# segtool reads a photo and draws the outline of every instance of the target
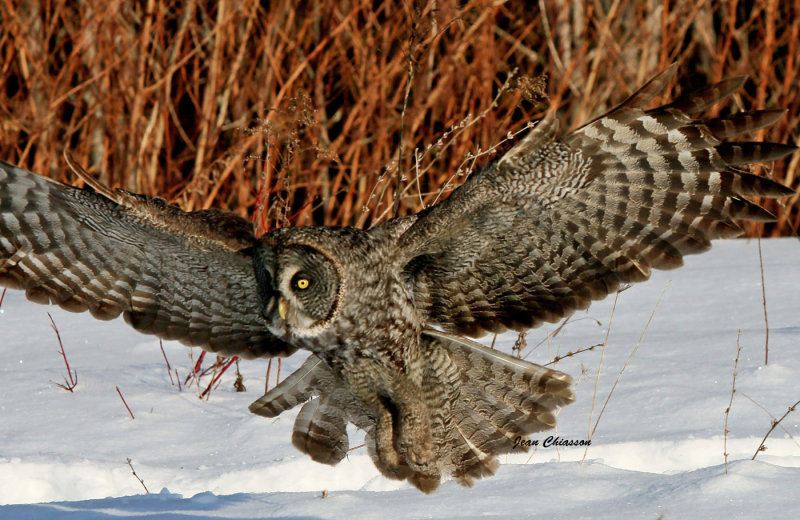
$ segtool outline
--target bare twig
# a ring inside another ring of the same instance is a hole
[[[69,379],[69,382],[65,376],[64,380],[64,384],[52,382],[67,391],[72,392],[77,385],[78,380],[76,371],[72,371],[69,364],[60,335],[59,331],[50,313],[47,313],[51,322],[51,326],[56,334],[59,345],[60,351],[64,361]]]
[[[591,430],[588,437],[591,440],[595,432],[601,418],[609,402],[611,397],[625,370],[641,344],[645,336],[651,322],[660,304],[669,285],[669,281],[665,286],[655,305],[651,314],[647,321],[638,341],[626,360],[617,377],[598,415],[593,428]],[[582,461],[583,462],[589,447],[587,444]]]
[[[619,295],[621,291],[616,291],[608,326],[601,351],[601,357],[598,366],[593,393],[592,402],[589,420],[589,429],[587,438],[591,441],[594,431],[592,428],[592,422],[596,403],[597,393],[601,371],[603,365],[604,357],[610,333],[612,326]],[[581,463],[582,465],[588,452],[588,445],[584,451]]]
[[[238,360],[238,356],[232,356],[222,367],[219,372],[215,374],[211,381],[204,391],[200,394],[200,398],[206,397],[210,396],[211,389],[217,384],[220,379],[227,369]]]
[[[163,341],[159,339],[159,345],[167,367],[167,372],[170,379],[171,385],[175,386],[175,382],[173,379],[172,374],[172,370],[171,366],[164,349],[163,346]]]
[[[761,404],[744,392],[738,389],[737,394],[745,398],[751,402],[759,408],[773,421],[777,421],[777,418],[775,417]],[[779,424],[778,426],[792,441],[800,449],[800,443],[783,425]]]
[[[137,474],[132,465],[132,463],[131,458],[126,458],[126,460],[130,468],[133,475],[140,483],[144,489],[146,494],[149,494],[149,491],[144,482]]]
[[[269,379],[272,366],[272,358],[268,359],[268,364],[265,378],[265,382],[264,393],[266,394],[269,390]]]
[[[188,384],[191,379],[196,383],[196,387],[198,390],[198,394],[200,391],[200,382],[199,384],[200,371],[206,352],[202,351],[196,362],[194,362],[193,349],[190,348],[189,357],[192,362],[192,368],[189,373],[184,380],[183,385],[189,387],[187,386],[192,386]]]
[[[556,355],[553,360],[549,362],[544,364],[543,366],[548,366],[553,365],[558,363],[564,359],[569,358],[581,353],[589,351],[593,351],[598,347],[605,347],[605,343],[600,343],[602,344],[597,344],[586,347],[581,347],[574,351],[569,351],[563,355]]]
[[[758,248],[760,269],[762,296],[765,324],[765,365],[768,365],[768,354],[769,332],[769,325],[768,320],[766,299],[764,270],[762,254],[761,241],[760,237],[758,237]]]
[[[409,43],[407,67],[407,81],[404,94],[403,107],[401,113],[397,166],[397,183],[394,197],[392,213],[393,217],[397,217],[400,203],[400,197],[403,186],[403,165],[402,158],[404,142],[405,126],[405,120],[409,97],[415,73],[414,57],[416,36],[416,21],[412,21],[412,33],[409,39]],[[421,189],[417,180],[418,189],[421,198]]]
[[[132,419],[135,419],[134,415],[131,410],[121,392],[118,386],[115,386],[116,390],[126,408],[130,415]]]
[[[765,444],[766,440],[769,436],[774,430],[783,420],[786,417],[792,412],[795,411],[797,406],[800,405],[800,399],[788,408],[788,410],[777,420],[773,420],[770,428],[762,440],[754,454],[751,460],[755,460],[759,452],[766,451],[767,448]]]
[[[724,438],[723,453],[724,457],[725,473],[728,474],[728,461],[727,442],[728,432],[729,434],[728,425],[729,415],[733,400],[736,390],[735,386],[739,359],[742,348],[740,345],[741,329],[739,329],[737,337],[737,352],[734,366],[733,375],[732,390],[730,396],[729,404],[725,411],[724,434]]]

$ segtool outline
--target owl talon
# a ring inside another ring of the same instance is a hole
[[[379,468],[381,472],[388,476],[399,479],[405,478],[401,466],[401,458],[395,447],[392,439],[393,433],[391,414],[385,413],[375,427],[375,449]]]

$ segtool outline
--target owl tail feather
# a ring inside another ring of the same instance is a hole
[[[348,422],[352,422],[361,429],[371,428],[371,423],[365,414],[361,405],[338,377],[325,363],[315,356],[311,354],[302,366],[260,398],[252,403],[249,408],[252,413],[266,417],[273,418],[298,405],[304,403],[295,421],[292,434],[292,442],[294,446],[317,462],[331,465],[335,465],[345,457],[349,449],[349,441],[346,428]]]
[[[519,441],[529,434],[555,427],[557,409],[574,401],[571,378],[565,374],[539,366],[486,347],[469,340],[436,331],[426,331],[425,335],[430,339],[430,376],[423,385],[423,391],[427,394],[439,389],[439,406],[431,406],[433,428],[438,445],[442,472],[451,475],[462,485],[471,486],[474,479],[492,475],[497,467],[496,455],[526,449]],[[441,396],[441,388],[447,388],[447,395]],[[426,396],[431,403],[434,396]]]

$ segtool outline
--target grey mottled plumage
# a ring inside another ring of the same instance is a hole
[[[138,330],[219,352],[250,357],[284,355],[302,347],[313,353],[301,368],[250,406],[253,413],[273,417],[303,402],[291,438],[296,447],[321,463],[336,464],[346,455],[348,421],[365,430],[369,453],[379,470],[388,477],[408,480],[426,493],[436,488],[444,474],[466,485],[495,471],[496,455],[510,451],[515,437],[554,427],[556,409],[573,401],[569,376],[490,350],[460,336],[553,323],[628,283],[648,279],[651,270],[679,267],[684,255],[706,251],[712,239],[741,233],[734,220],[770,220],[773,216],[743,196],[780,197],[794,193],[788,188],[740,169],[738,165],[780,158],[795,147],[771,143],[725,142],[729,138],[772,124],[783,111],[757,111],[705,122],[690,117],[740,88],[743,78],[727,80],[652,110],[643,109],[675,72],[671,66],[611,112],[560,138],[553,112],[498,161],[471,176],[447,200],[416,215],[393,220],[369,230],[318,227],[277,229],[256,241],[247,221],[220,211],[185,213],[156,199],[105,188],[78,172],[95,190],[68,187],[4,163],[0,164],[0,283],[26,291],[29,298],[107,319],[121,315]]]

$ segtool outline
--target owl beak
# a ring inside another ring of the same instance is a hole
[[[279,297],[278,307],[278,311],[279,315],[282,320],[285,320],[287,312],[287,308],[288,304],[287,302],[283,297]]]

